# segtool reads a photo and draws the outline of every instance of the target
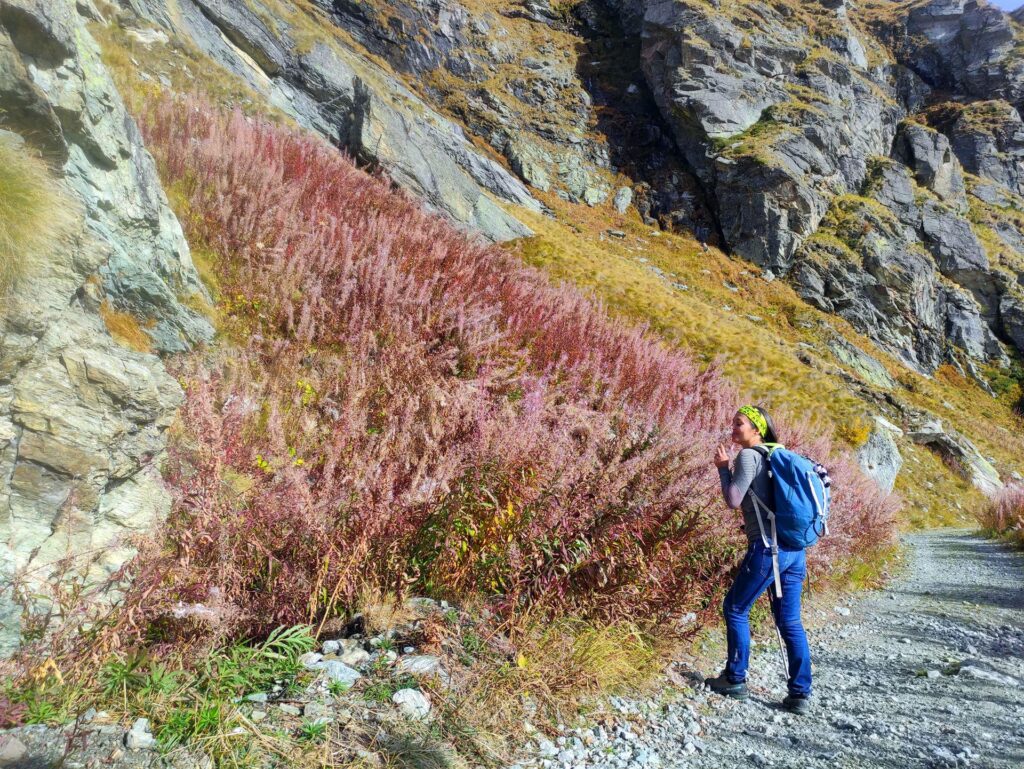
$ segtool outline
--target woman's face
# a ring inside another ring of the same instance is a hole
[[[748,445],[761,439],[760,433],[747,416],[737,412],[734,417],[732,424],[732,433],[731,438],[734,443]]]

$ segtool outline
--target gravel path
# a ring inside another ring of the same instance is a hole
[[[811,767],[1024,767],[1024,556],[965,531],[937,531],[908,536],[908,569],[886,589],[870,593],[848,606],[825,606],[835,620],[809,630],[814,666],[814,710],[806,716],[795,716],[778,707],[786,691],[776,641],[756,643],[748,679],[752,697],[743,703],[716,696],[697,683],[718,670],[694,670],[679,662],[669,676],[682,689],[679,696],[654,700],[612,699],[614,711],[599,726],[567,731],[554,743],[541,739],[538,759],[524,765],[585,768],[688,767],[703,769],[736,766]]]

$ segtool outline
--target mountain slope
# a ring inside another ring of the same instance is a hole
[[[719,9],[699,3],[576,3],[559,6],[436,2],[429,5],[253,2],[257,19],[285,19],[289,32],[277,44],[305,51],[321,36],[373,66],[464,126],[477,153],[520,175],[555,218],[537,216],[506,201],[507,211],[539,233],[524,243],[523,255],[593,287],[628,315],[645,320],[705,354],[723,353],[733,374],[761,398],[823,414],[854,447],[897,444],[905,455],[929,447],[920,461],[937,464],[925,487],[911,474],[896,481],[917,502],[915,519],[963,513],[943,510],[942,497],[968,494],[959,477],[987,489],[1015,471],[1019,423],[1011,408],[1019,394],[1017,261],[1021,222],[1011,184],[1014,108],[955,103],[911,68],[909,54],[884,30],[921,27],[927,4],[820,5],[773,8],[734,3]],[[647,271],[640,299],[629,272],[603,268],[598,253],[635,255],[638,246],[603,233],[620,229],[685,258],[722,265],[721,275],[743,274],[714,248],[705,256],[691,239],[668,234],[691,229],[736,254],[746,254],[762,271],[766,288],[731,280],[706,280],[702,271],[677,282]],[[1017,76],[1005,36],[1018,34],[1012,22],[969,3],[957,5],[950,18],[968,31],[978,17],[1003,31],[987,36],[952,33],[954,51],[921,72],[967,88],[983,87],[969,77],[959,77],[942,61],[974,61],[955,50],[990,52],[989,85],[1013,96]],[[141,44],[149,22],[129,11],[103,32],[116,59],[128,49],[180,90],[205,79],[202,65],[187,77],[165,58],[166,43]],[[774,304],[794,301],[774,280],[776,269],[802,299],[846,322],[793,320],[807,309],[786,311],[783,324],[758,322]],[[977,139],[973,114],[996,108],[1003,128]],[[670,285],[703,283],[713,309],[696,312],[696,294]],[[667,290],[668,302],[687,318],[680,327],[651,299]],[[978,163],[961,162],[954,149],[969,144],[961,135],[974,136]],[[133,1],[151,18],[162,18],[155,0]],[[881,476],[897,475],[892,452],[886,450]],[[651,241],[640,222],[664,227],[660,241]],[[279,70],[272,89],[299,81]],[[788,387],[787,372],[803,369],[808,377]],[[185,29],[173,13],[162,35]],[[874,418],[880,415],[907,434],[894,433]],[[122,80],[146,88],[128,67]],[[750,323],[765,341],[743,338]],[[206,47],[205,34],[179,44]],[[796,197],[776,211],[776,195]],[[950,476],[943,465],[969,468]],[[345,143],[332,128],[324,135]]]

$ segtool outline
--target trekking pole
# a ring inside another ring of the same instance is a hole
[[[788,661],[785,652],[784,643],[780,629],[779,629],[774,610],[774,601],[772,597],[770,588],[766,592],[768,598],[779,645],[780,659],[785,679],[788,681],[789,676],[788,671]]]

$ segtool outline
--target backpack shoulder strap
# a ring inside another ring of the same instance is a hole
[[[764,442],[751,447],[753,449],[767,458],[771,456],[776,450],[786,448],[784,444],[778,443]]]
[[[771,554],[773,570],[773,579],[777,597],[782,597],[779,562],[778,557],[778,544],[775,514],[771,509],[767,508],[756,494],[750,491],[753,502],[756,516],[763,544]],[[770,541],[767,535],[762,517],[762,509],[766,510],[770,525],[771,535]]]

